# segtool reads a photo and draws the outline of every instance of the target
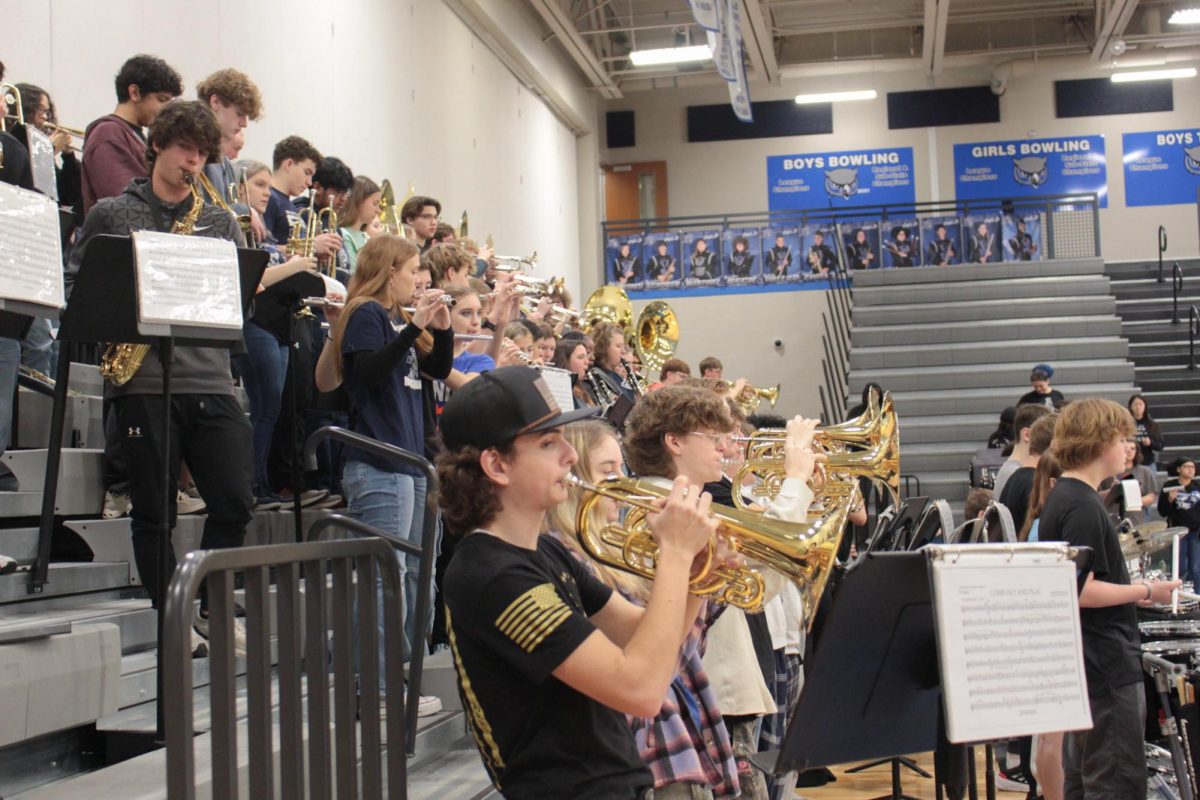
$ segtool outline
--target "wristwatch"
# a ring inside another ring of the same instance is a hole
[[[485,319],[481,324],[481,327],[492,331],[496,331],[496,325],[489,320]]]

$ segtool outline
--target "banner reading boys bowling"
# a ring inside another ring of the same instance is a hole
[[[1098,195],[1101,207],[1107,207],[1107,178],[1105,160],[1105,140],[1103,136],[1069,137],[959,144],[954,146],[956,196],[958,201],[999,198],[1008,199],[1056,195],[1093,193]]]
[[[911,147],[773,156],[767,158],[768,199],[770,211],[832,209],[885,204],[911,204],[915,202],[915,189],[913,179],[913,151]]]
[[[1123,157],[1125,181],[1125,206],[1145,206],[1195,203],[1200,186],[1200,129],[1143,132],[1123,134]]]

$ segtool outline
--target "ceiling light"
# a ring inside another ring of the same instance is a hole
[[[1120,83],[1181,78],[1191,78],[1196,77],[1198,71],[1194,68],[1181,68],[1139,71],[1117,73],[1111,74],[1111,82]]]
[[[1185,8],[1176,10],[1171,16],[1168,21],[1169,24],[1179,25],[1200,24],[1200,8]]]
[[[856,90],[854,91],[846,91],[797,95],[794,101],[798,104],[826,103],[842,101],[869,100],[877,98],[877,92],[873,90]]]
[[[691,62],[707,60],[712,58],[712,51],[707,44],[691,46],[632,51],[628,56],[635,66],[651,66]]]

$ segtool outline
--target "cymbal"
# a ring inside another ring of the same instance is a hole
[[[1188,532],[1186,527],[1166,528],[1166,522],[1160,521],[1144,524],[1141,528],[1119,535],[1121,549],[1126,558],[1135,558],[1145,555],[1149,555],[1170,545],[1172,540],[1177,536],[1184,535]]]

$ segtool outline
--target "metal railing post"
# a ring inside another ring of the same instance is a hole
[[[1158,269],[1157,282],[1161,283],[1164,282],[1163,265],[1163,256],[1167,248],[1167,232],[1164,226],[1160,225],[1158,229],[1158,252],[1157,256],[1158,262]]]
[[[1197,367],[1195,355],[1195,348],[1196,340],[1200,335],[1200,312],[1195,305],[1191,305],[1189,309],[1189,360],[1188,367],[1189,371],[1195,371]]]
[[[1177,262],[1173,264],[1172,273],[1173,295],[1173,309],[1172,324],[1178,324],[1180,320],[1178,312],[1178,299],[1183,287],[1184,276],[1180,266]]]

